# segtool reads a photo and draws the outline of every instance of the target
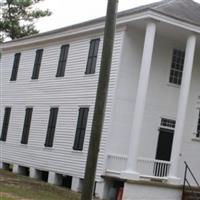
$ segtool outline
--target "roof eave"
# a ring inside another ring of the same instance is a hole
[[[0,49],[4,49],[11,48],[19,46],[29,45],[33,43],[37,43],[42,42],[54,40],[63,38],[77,36],[88,32],[102,30],[103,32],[105,21],[104,23],[105,17],[103,17],[95,20],[93,20],[75,25],[69,27],[48,32],[39,34],[34,36],[31,36],[4,43],[0,44]],[[165,14],[152,10],[143,10],[142,12],[134,13],[126,15],[120,16],[118,17],[117,22],[117,28],[125,28],[125,25],[131,22],[144,19],[153,19],[157,21],[164,22],[173,25],[198,34],[200,33],[200,26],[195,25],[180,19],[178,19],[174,17],[168,16]]]

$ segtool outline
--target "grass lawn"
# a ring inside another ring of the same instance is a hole
[[[4,170],[0,170],[0,200],[78,200],[80,199],[80,195],[76,193],[70,191],[65,188],[63,188],[55,186],[23,176],[17,175],[10,172]]]

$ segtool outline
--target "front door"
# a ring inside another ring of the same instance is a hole
[[[156,160],[169,161],[170,161],[171,157],[172,146],[173,142],[174,131],[170,129],[168,129],[160,128],[159,136],[157,146],[156,156]],[[169,168],[169,165],[165,163],[156,162],[154,165],[154,175],[157,176],[162,177],[167,176]]]
[[[171,156],[172,146],[173,141],[174,131],[169,129],[160,128],[159,136],[157,146],[156,158],[157,160],[170,161]]]

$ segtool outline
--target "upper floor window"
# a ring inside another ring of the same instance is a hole
[[[22,135],[21,142],[22,144],[26,144],[28,143],[29,133],[31,122],[33,108],[26,108],[25,118],[24,121],[24,125]]]
[[[41,62],[42,61],[43,49],[38,49],[36,52],[35,60],[33,69],[32,78],[33,79],[38,79],[40,70]]]
[[[198,137],[199,139],[200,135],[200,109],[199,111],[199,115],[197,127],[197,132],[196,137]]]
[[[49,119],[47,131],[45,145],[45,147],[52,147],[53,145],[54,136],[56,125],[58,112],[58,108],[51,108],[50,110],[50,114]]]
[[[78,119],[77,124],[75,137],[73,149],[76,150],[77,150],[81,151],[83,148],[85,133],[87,125],[87,121],[88,117],[89,108],[80,108],[79,111]]]
[[[175,49],[174,48],[173,53],[171,68],[169,82],[174,84],[181,85],[182,80],[182,76],[184,64],[185,52],[180,50]]]
[[[85,74],[91,74],[95,73],[95,71],[96,65],[98,52],[100,40],[98,37],[98,39],[94,39],[90,41],[90,47],[88,57],[86,69]]]
[[[68,44],[66,45],[62,45],[61,48],[60,52],[60,56],[58,64],[57,72],[56,77],[63,77],[65,75],[65,71],[67,59],[69,49],[69,45]]]
[[[2,141],[6,141],[7,137],[8,128],[9,124],[10,117],[11,109],[10,107],[6,107],[5,110],[4,118],[2,127],[2,131],[0,140]]]
[[[13,67],[11,76],[10,81],[15,81],[17,78],[17,76],[19,65],[21,54],[22,53],[16,53],[14,59]]]

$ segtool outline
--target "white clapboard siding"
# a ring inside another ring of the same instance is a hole
[[[1,159],[5,162],[15,163],[26,166],[32,166],[39,169],[48,170],[83,178],[86,157],[90,134],[98,79],[103,40],[102,35],[99,50],[96,70],[96,74],[85,75],[85,71],[90,43],[90,38],[79,39],[71,41],[66,41],[58,45],[55,44],[44,47],[43,57],[38,80],[31,80],[32,73],[36,49],[33,49],[21,51],[21,58],[18,72],[17,81],[9,82],[13,64],[14,52],[3,54],[1,62],[1,81],[0,85],[1,93],[1,122],[0,127],[2,127],[2,118],[4,114],[4,109],[7,105],[12,107],[9,127],[7,141],[0,143],[0,151]],[[103,172],[105,157],[105,149],[109,132],[109,123],[111,116],[113,95],[115,90],[116,83],[123,39],[123,32],[117,31],[115,39],[115,43],[110,80],[106,112],[97,173],[97,179]],[[89,112],[88,121],[84,144],[84,148],[82,152],[72,150],[74,139],[78,115],[78,110],[80,106],[89,106]],[[49,116],[49,111],[51,106],[58,106],[59,109],[53,148],[44,148],[44,146]],[[20,145],[26,106],[33,106],[33,112],[28,145]],[[60,50],[62,44],[70,44],[69,52],[66,66],[65,77],[55,77],[56,74]]]

